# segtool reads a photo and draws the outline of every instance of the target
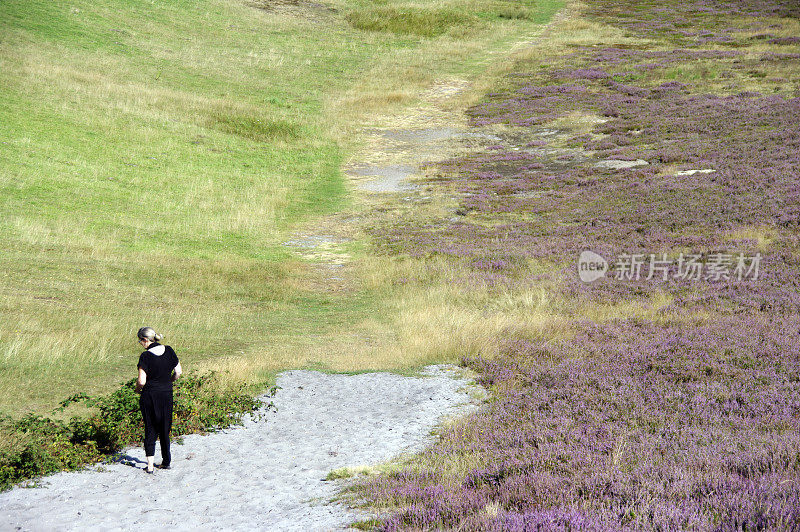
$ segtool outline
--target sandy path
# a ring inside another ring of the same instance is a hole
[[[127,529],[324,530],[340,529],[354,520],[366,517],[340,504],[329,504],[339,484],[321,480],[333,469],[383,462],[403,452],[418,450],[431,440],[430,432],[444,416],[454,415],[475,407],[468,396],[468,382],[450,367],[433,366],[426,369],[424,377],[409,378],[391,374],[330,375],[309,371],[289,371],[278,377],[279,391],[273,400],[279,412],[270,412],[261,420],[245,419],[245,425],[205,436],[187,436],[183,445],[173,445],[173,469],[146,475],[142,470],[144,457],[141,448],[127,449],[124,462],[46,477],[43,488],[18,488],[0,495],[0,530],[120,530]]]

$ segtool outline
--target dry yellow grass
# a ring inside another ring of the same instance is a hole
[[[392,287],[393,326],[396,332],[394,343],[388,344],[385,349],[402,351],[403,355],[421,359],[427,354],[443,360],[453,360],[472,355],[495,356],[505,340],[515,338],[549,340],[569,338],[575,319],[599,322],[635,317],[658,319],[671,300],[660,292],[647,301],[600,304],[566,300],[552,283],[522,281],[526,276],[557,272],[563,265],[531,263],[521,272],[517,290],[500,290],[487,286],[470,285],[468,290],[458,284],[468,273],[445,258],[409,259],[373,257],[362,262],[362,279],[366,286],[376,289]],[[427,119],[432,126],[444,124],[447,116],[457,116],[482,90],[475,88],[496,85],[500,76],[520,61],[541,56],[557,56],[564,53],[570,44],[578,43],[582,45],[645,44],[644,40],[630,39],[621,30],[589,22],[580,17],[581,4],[572,2],[565,16],[558,17],[546,30],[546,37],[518,49],[511,55],[493,65],[492,70],[466,89],[462,86],[449,97],[434,101],[417,101],[411,112],[388,115],[414,128]],[[384,223],[391,224],[398,220],[432,220],[451,215],[454,205],[447,191],[426,190],[431,199],[428,203],[405,207],[392,206],[384,216]],[[597,116],[574,114],[560,119],[550,125],[579,134],[590,131],[601,119]],[[370,145],[370,156],[397,163],[396,154],[380,154],[384,146]],[[507,222],[502,214],[487,220],[470,217],[470,223],[490,225]],[[437,173],[435,167],[429,167],[426,180]]]

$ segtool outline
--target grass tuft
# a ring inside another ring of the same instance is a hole
[[[377,6],[373,7],[367,7],[352,11],[346,15],[347,21],[355,28],[366,31],[388,32],[398,34],[414,35],[428,38],[442,35],[456,27],[467,27],[475,21],[474,17],[465,15],[452,8],[405,8],[390,6]]]
[[[209,126],[225,133],[232,134],[258,142],[268,142],[276,140],[292,140],[300,137],[300,129],[297,124],[282,120],[273,120],[232,112],[221,112],[213,112],[209,119]]]

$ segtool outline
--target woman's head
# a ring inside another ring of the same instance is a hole
[[[154,329],[150,327],[143,327],[138,330],[137,335],[140,341],[145,340],[151,342],[160,342],[163,337],[163,335],[156,333]]]

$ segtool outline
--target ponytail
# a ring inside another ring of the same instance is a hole
[[[163,335],[155,332],[154,328],[148,327],[143,327],[138,330],[137,335],[140,340],[147,340],[151,342],[159,342],[163,339]]]

